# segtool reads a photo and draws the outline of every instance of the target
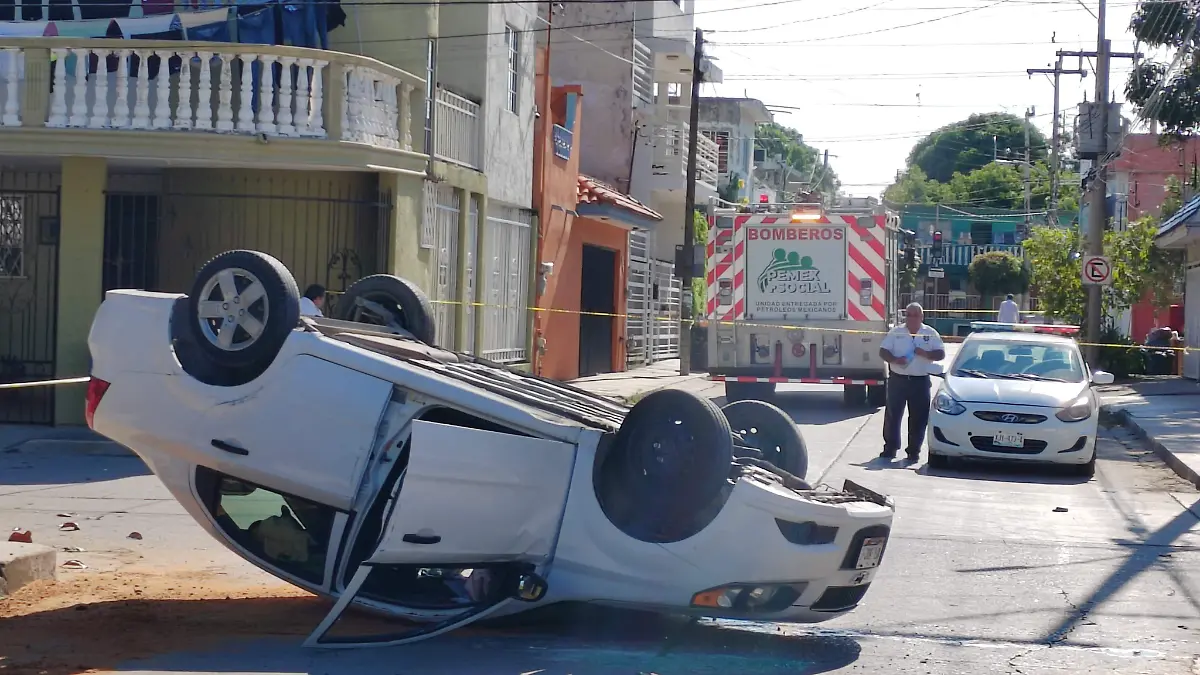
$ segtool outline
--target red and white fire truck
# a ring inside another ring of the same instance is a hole
[[[708,369],[712,380],[725,382],[727,400],[769,399],[778,383],[813,383],[842,384],[847,404],[883,405],[888,368],[878,354],[883,335],[896,324],[898,296],[896,280],[901,231],[898,215],[881,206],[853,205],[826,207],[819,203],[757,205],[722,209],[710,203],[706,262],[708,338]]]

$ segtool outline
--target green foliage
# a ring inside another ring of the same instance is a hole
[[[702,276],[692,279],[692,317],[696,318],[704,316],[706,312],[706,296],[707,290],[706,279]],[[693,219],[696,244],[703,249],[706,245],[708,237],[708,222],[703,212],[696,210]]]
[[[1024,293],[1029,287],[1029,276],[1021,259],[1010,253],[1002,251],[994,251],[976,256],[969,265],[968,272],[970,280],[983,296],[991,296],[1012,293]]]
[[[826,195],[833,195],[841,185],[836,173],[832,167],[825,171],[822,166],[823,158],[819,151],[803,142],[801,134],[794,129],[774,123],[757,126],[756,134],[756,146],[764,149],[767,157],[778,155],[782,156],[785,163],[795,169],[792,179],[801,181],[808,180],[811,175],[816,180],[816,188]]]
[[[1165,182],[1165,196],[1160,209],[1160,219],[1165,220],[1171,217],[1181,209],[1183,204],[1183,194],[1182,185],[1177,176],[1168,176]]]
[[[1103,289],[1102,298],[1105,315],[1126,309],[1148,293],[1157,306],[1164,307],[1174,299],[1176,289],[1182,285],[1183,265],[1179,252],[1162,250],[1152,243],[1158,224],[1157,218],[1148,216],[1129,224],[1125,231],[1104,233],[1104,251],[1113,263],[1113,284]],[[1032,266],[1032,284],[1038,289],[1038,296],[1047,315],[1071,323],[1081,323],[1084,314],[1085,294],[1081,280],[1081,260],[1085,250],[1077,228],[1036,227],[1024,245]]]
[[[949,182],[955,173],[968,174],[992,163],[994,149],[1003,157],[1023,155],[1025,144],[1025,123],[1023,119],[1008,113],[981,113],[971,115],[966,119],[940,128],[917,143],[909,153],[907,166],[919,168],[931,179],[941,183]],[[1034,161],[1046,158],[1048,143],[1043,134],[1035,128],[1030,131],[1031,157]]]
[[[1098,369],[1112,373],[1115,377],[1123,378],[1133,375],[1144,374],[1146,367],[1145,358],[1133,340],[1124,336],[1113,325],[1106,325],[1101,332],[1100,342],[1109,345],[1130,345],[1119,347],[1100,347],[1097,354],[1098,362]]]
[[[990,163],[968,174],[954,173],[946,183],[931,180],[920,167],[913,166],[900,179],[885,191],[885,199],[891,203],[924,205],[943,204],[1014,210],[1024,210],[1024,180],[1021,167],[1007,164]],[[1031,208],[1035,210],[1047,210],[1051,192],[1050,171],[1045,162],[1036,162],[1031,169]],[[1061,172],[1059,183],[1059,210],[1064,211],[1076,211],[1079,207],[1079,186],[1067,172]]]
[[[1165,142],[1188,136],[1200,125],[1200,64],[1197,60],[1196,46],[1200,39],[1197,23],[1200,19],[1200,6],[1175,0],[1143,0],[1135,11],[1130,26],[1135,38],[1147,53],[1160,56],[1139,61],[1127,79],[1125,90],[1127,98],[1143,119],[1156,121],[1163,126]],[[1170,67],[1177,56],[1179,60],[1175,68]]]

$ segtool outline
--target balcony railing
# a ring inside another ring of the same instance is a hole
[[[975,257],[982,254],[995,251],[1007,252],[1019,257],[1022,256],[1022,247],[1018,245],[960,245],[944,244],[941,256],[942,266],[968,266]],[[934,257],[931,245],[919,245],[917,251],[923,265],[929,265]]]
[[[635,40],[634,44],[632,70],[633,92],[636,100],[635,107],[639,104],[647,105],[654,102],[654,84],[653,80],[654,60],[653,54],[649,48],[639,41]]]
[[[421,78],[373,59],[337,52],[289,47],[221,43],[63,38],[5,38],[0,44],[0,79],[3,102],[0,127],[38,127],[110,130],[197,132],[340,140],[399,150],[412,151],[411,104],[425,87]]]
[[[686,187],[688,151],[689,124],[666,124],[659,126],[654,136],[655,143],[654,164],[655,189],[676,190]],[[712,190],[716,190],[718,177],[718,146],[714,141],[702,135],[697,136],[697,160],[695,180]]]
[[[482,170],[481,144],[482,122],[480,105],[470,100],[439,87],[435,97],[433,154],[436,158],[455,163],[478,170]]]
[[[718,182],[718,171],[719,147],[717,143],[700,133],[697,137],[697,160],[695,180],[715,190]]]

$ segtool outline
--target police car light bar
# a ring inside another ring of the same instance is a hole
[[[970,323],[972,330],[980,332],[1020,332],[1042,334],[1052,334],[1074,336],[1080,332],[1080,327],[1071,325],[1039,324],[1019,324],[983,321],[975,321]]]

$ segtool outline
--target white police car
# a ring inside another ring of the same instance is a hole
[[[944,378],[933,399],[928,426],[929,465],[934,468],[946,466],[951,458],[978,458],[1072,465],[1084,476],[1094,475],[1099,402],[1091,386],[1113,382],[1111,373],[1089,370],[1072,335],[1079,333],[1076,326],[972,322],[972,330],[949,368],[936,364],[934,374]]]

